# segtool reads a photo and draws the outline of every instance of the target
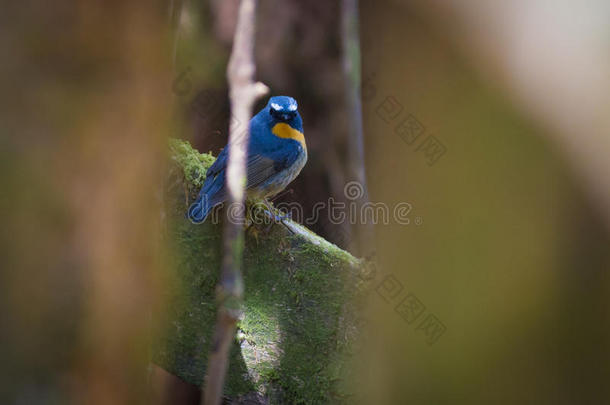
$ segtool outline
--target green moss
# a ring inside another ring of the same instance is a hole
[[[170,158],[178,165],[176,166],[183,170],[183,175],[186,183],[200,188],[205,180],[205,173],[207,170],[213,163],[215,159],[211,154],[202,154],[197,151],[186,141],[173,138],[169,138],[169,142]]]
[[[238,331],[231,355],[226,395],[236,396],[255,390],[264,393],[272,403],[317,404],[337,401],[347,396],[338,383],[345,369],[347,348],[345,325],[352,307],[349,303],[356,290],[360,262],[348,253],[331,244],[300,225],[287,221],[288,225],[274,224],[268,229],[252,227],[246,231],[244,251],[244,275],[245,289],[242,318],[238,324]],[[183,215],[205,178],[205,171],[213,161],[212,156],[199,154],[186,141],[170,140],[171,159],[176,164],[170,171],[167,183],[167,237],[172,249],[176,283],[168,288],[169,318],[166,336],[159,343],[155,358],[156,363],[189,383],[200,385],[203,380],[216,312],[214,292],[220,265],[221,225],[207,221],[200,225],[191,224]]]

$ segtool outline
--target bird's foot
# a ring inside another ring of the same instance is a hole
[[[276,223],[279,224],[281,223],[289,232],[294,234],[294,232],[285,220],[292,219],[291,212],[282,213],[280,210],[275,209],[270,205],[272,204],[265,199],[265,203],[268,209],[264,212]],[[272,224],[270,224],[269,227],[270,229]]]
[[[278,209],[272,206],[271,202],[267,201],[269,200],[264,200],[263,203],[266,207],[267,208],[266,213],[269,217],[277,223],[284,223],[285,218],[286,219],[291,219],[292,217],[291,212],[283,213]]]
[[[262,232],[263,234],[267,234],[271,231],[273,224],[283,224],[292,234],[293,232],[288,225],[287,227],[285,220],[291,219],[291,212],[283,213],[274,207],[267,199],[260,201],[251,201],[249,209],[247,210],[248,222],[251,224],[248,229],[255,228],[254,225],[264,225]],[[260,232],[256,228],[256,233]],[[258,233],[257,235],[257,240],[258,242]]]
[[[279,211],[279,215],[271,212],[269,212],[269,214],[272,218],[272,219],[278,223],[281,222],[283,223],[285,219],[291,219],[292,217],[290,212],[283,214]]]

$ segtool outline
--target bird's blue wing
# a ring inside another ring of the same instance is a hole
[[[247,189],[255,188],[263,183],[271,177],[279,172],[276,162],[269,158],[262,155],[249,155],[248,157],[246,170],[247,170]]]
[[[228,148],[224,148],[214,162],[206,172],[206,179],[196,201],[189,207],[188,216],[193,222],[198,223],[203,222],[212,208],[226,199],[224,175],[225,171],[228,153]]]
[[[298,149],[289,145],[290,147],[281,148],[271,152],[263,153],[250,153],[247,160],[247,188],[255,188],[265,183],[270,178],[288,168],[297,160],[299,153]]]
[[[209,193],[212,188],[218,189],[224,182],[224,176],[221,176],[225,171],[228,160],[228,147],[223,148],[214,163],[210,166],[206,172],[206,179],[202,188],[201,192],[205,193]],[[222,180],[220,183],[218,180]],[[223,177],[222,179],[218,177]]]
[[[274,175],[286,168],[291,163],[291,159],[285,155],[280,158],[273,156],[267,156],[262,153],[250,153],[247,157],[246,165],[247,183],[246,189],[258,186]],[[228,147],[222,150],[218,157],[206,173],[206,179],[200,193],[204,193],[211,197],[221,192],[224,197],[225,186],[224,182],[225,172],[228,162]]]
[[[292,165],[297,159],[300,152],[298,144],[285,143],[283,147],[275,149],[271,151],[261,151],[258,153],[250,148],[246,164],[247,184],[246,189],[252,189],[261,186],[273,176],[279,173]],[[210,210],[216,205],[223,202],[227,199],[225,180],[225,175],[228,158],[228,153],[229,147],[225,147],[220,153],[218,157],[206,173],[206,179],[196,202],[192,204],[187,215],[195,222],[202,222],[207,216]]]

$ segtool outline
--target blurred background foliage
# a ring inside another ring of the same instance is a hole
[[[608,386],[603,382],[610,371],[609,322],[610,253],[608,229],[562,152],[542,124],[521,113],[502,90],[501,77],[480,75],[440,25],[400,2],[377,3],[363,2],[362,25],[364,77],[371,76],[377,94],[364,106],[368,180],[371,200],[392,203],[405,200],[413,204],[413,215],[422,216],[422,226],[376,226],[378,261],[387,274],[394,274],[447,328],[436,344],[428,347],[415,325],[408,325],[385,300],[377,299],[369,309],[374,326],[365,381],[370,398],[381,398],[381,403],[597,403],[609,400]],[[446,148],[446,153],[429,168],[424,155],[402,141],[394,128],[399,119],[387,124],[375,110],[386,97],[393,97],[425,127],[425,134],[434,134]]]
[[[365,316],[370,334],[353,366],[360,370],[361,403],[605,403],[610,397],[606,380],[610,372],[609,246],[607,188],[610,168],[600,156],[607,155],[610,134],[607,113],[608,75],[607,53],[587,65],[584,45],[563,42],[553,29],[564,28],[542,0],[529,3],[539,8],[512,9],[475,2],[364,0],[360,4],[366,169],[371,202],[411,203],[410,224],[375,225],[378,294],[373,292]],[[161,288],[166,282],[163,247],[158,240],[161,193],[167,135],[189,139],[200,151],[217,153],[226,143],[229,119],[225,73],[235,21],[236,0],[125,2],[49,3],[34,0],[6,5],[0,16],[1,150],[2,270],[0,280],[2,403],[150,403],[148,348],[151,332],[150,313],[162,313]],[[295,96],[304,119],[310,161],[299,177],[276,201],[302,202],[306,218],[317,201],[344,200],[343,187],[350,180],[340,30],[340,1],[260,0],[256,43],[257,77],[271,88],[271,93]],[[532,21],[542,33],[517,40],[518,51],[539,42],[571,57],[574,48],[583,52],[583,59],[549,60],[535,82],[524,81],[528,55],[509,48],[490,23],[497,16]],[[555,7],[598,43],[607,46],[610,23],[586,19],[591,15],[609,16],[604,2],[561,2]],[[323,218],[311,228],[342,247],[349,247],[350,227]],[[419,319],[407,323],[395,308],[409,292],[426,308]],[[421,136],[411,146],[402,139],[396,126],[409,115],[421,125]],[[431,313],[446,329],[431,346],[419,324]],[[418,145],[431,134],[447,150],[433,165]],[[387,275],[403,286],[393,299],[387,296]],[[543,79],[567,81],[559,96]],[[387,99],[401,106],[399,116],[388,118]],[[581,65],[603,74],[591,75]],[[584,81],[599,78],[596,86]]]

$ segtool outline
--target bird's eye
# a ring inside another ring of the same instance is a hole
[[[296,112],[288,111],[283,111],[277,110],[273,108],[270,108],[270,115],[275,119],[279,121],[286,122],[290,121],[296,116]]]
[[[270,108],[270,114],[273,118],[278,119],[280,118],[280,112],[277,110],[273,108]]]

